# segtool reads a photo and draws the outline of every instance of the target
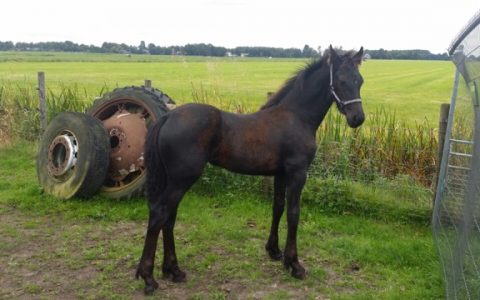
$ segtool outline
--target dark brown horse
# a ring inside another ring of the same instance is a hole
[[[186,192],[201,175],[206,164],[210,163],[241,174],[274,176],[273,220],[266,248],[270,257],[275,260],[283,260],[285,267],[292,270],[291,275],[302,280],[305,276],[305,270],[298,260],[296,239],[300,208],[299,203],[307,172],[316,152],[316,131],[333,102],[346,118],[349,126],[355,128],[363,123],[364,115],[360,98],[360,90],[363,80],[358,68],[363,58],[363,47],[356,54],[348,53],[340,56],[330,47],[329,53],[296,74],[258,111],[252,114],[239,115],[222,111],[212,106],[200,104],[187,104],[174,109],[160,119],[149,131],[145,147],[145,161],[147,172],[147,190],[149,205],[149,221],[143,252],[137,272],[145,281],[145,293],[152,293],[158,286],[153,277],[154,260],[159,233],[163,230],[164,255],[162,273],[176,282],[185,281],[186,274],[179,268],[176,257],[173,232],[179,203]],[[287,216],[288,230],[285,248],[282,254],[278,244],[278,226],[287,199]]]

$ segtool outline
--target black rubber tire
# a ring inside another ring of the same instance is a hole
[[[129,110],[136,109],[137,105],[148,112],[148,116],[146,119],[146,127],[148,128],[163,115],[169,111],[167,104],[176,104],[170,97],[159,90],[135,86],[119,88],[96,99],[92,105],[86,112],[102,121],[107,119],[115,113],[119,106],[125,106]],[[103,196],[116,199],[129,199],[132,197],[144,195],[145,176],[145,172],[137,174],[132,174],[130,178],[121,186],[117,187],[112,185],[112,181],[110,180],[108,175],[100,191]]]
[[[110,143],[107,132],[100,121],[93,117],[84,113],[72,112],[64,112],[57,115],[48,126],[41,139],[39,146],[37,157],[37,176],[40,184],[46,193],[51,194],[57,197],[67,199],[75,196],[85,198],[93,196],[100,188],[106,176],[109,162],[110,147]],[[51,150],[52,143],[60,136],[66,135],[73,136],[72,143],[76,145],[76,163],[71,167],[66,169],[64,174],[60,175],[52,173],[52,163],[48,156],[55,151]]]

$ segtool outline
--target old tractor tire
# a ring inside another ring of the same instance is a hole
[[[109,163],[110,144],[107,133],[101,122],[90,115],[74,112],[65,112],[57,115],[48,126],[41,139],[37,157],[37,174],[39,182],[46,193],[51,194],[57,197],[67,199],[75,196],[87,198],[95,194],[100,188],[102,183],[106,177]]]
[[[116,89],[96,100],[86,112],[102,121],[109,135],[111,148],[109,170],[100,192],[107,197],[117,199],[128,199],[135,196],[143,196],[145,179],[145,170],[143,162],[143,150],[147,129],[164,114],[168,112],[170,106],[175,103],[165,94],[158,90],[142,87],[125,87]]]

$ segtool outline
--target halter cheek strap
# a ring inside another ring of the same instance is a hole
[[[341,100],[337,94],[336,94],[333,83],[333,64],[330,64],[330,90],[336,101],[341,107],[344,107],[351,104],[356,103],[362,103],[361,98],[358,98],[350,100],[345,101]]]

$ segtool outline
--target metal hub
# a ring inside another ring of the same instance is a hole
[[[56,137],[52,142],[49,147],[48,154],[48,163],[47,167],[53,176],[61,176],[68,172],[72,168],[74,167],[77,161],[78,145],[75,137],[69,132],[65,132],[65,133]]]
[[[126,176],[143,168],[144,164],[143,149],[147,131],[144,115],[139,113],[132,113],[122,108],[109,118],[103,121],[104,126],[109,134],[111,147],[109,177],[115,181],[122,181]]]

